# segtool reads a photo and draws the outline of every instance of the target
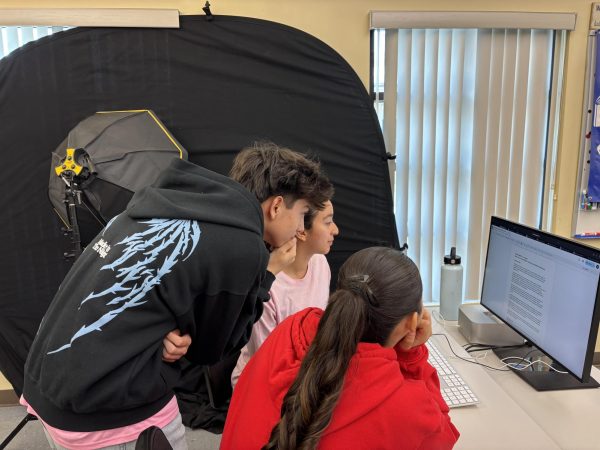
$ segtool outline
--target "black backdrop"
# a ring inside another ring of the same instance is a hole
[[[276,23],[240,17],[216,16],[210,22],[203,16],[181,17],[181,29],[78,28],[30,43],[0,61],[0,178],[2,182],[0,236],[2,244],[0,272],[0,369],[20,393],[24,361],[38,325],[69,265],[61,255],[67,246],[47,197],[50,155],[74,125],[98,110],[152,109],[188,151],[191,161],[221,173],[227,173],[236,152],[253,141],[264,139],[318,156],[335,186],[335,219],[341,231],[329,257],[334,277],[340,264],[354,251],[372,245],[398,246],[384,144],[374,109],[363,84],[344,59],[324,43],[304,32]]]

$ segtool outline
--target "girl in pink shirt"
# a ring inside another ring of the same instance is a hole
[[[333,220],[333,206],[331,201],[327,201],[323,210],[305,216],[304,231],[297,233],[296,257],[293,263],[278,273],[270,291],[271,299],[265,303],[263,313],[259,321],[254,324],[250,340],[242,350],[236,366],[233,371],[231,379],[233,388],[242,371],[249,360],[276,326],[288,317],[308,307],[326,308],[329,291],[331,272],[325,255],[329,253],[335,237],[339,234],[339,230]]]

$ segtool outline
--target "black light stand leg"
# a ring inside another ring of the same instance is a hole
[[[65,252],[65,258],[77,258],[82,252],[79,227],[77,222],[76,205],[81,204],[81,192],[76,181],[70,178],[67,183],[66,196],[65,203],[67,208],[68,216],[71,226],[71,239],[73,246],[72,253]],[[14,429],[10,433],[5,440],[0,443],[0,450],[3,450],[29,421],[37,420],[36,416],[28,413]]]
[[[65,193],[66,195],[65,202],[71,227],[71,240],[73,245],[73,249],[72,253],[65,253],[65,257],[69,258],[74,257],[75,259],[80,256],[82,252],[80,232],[77,220],[76,206],[81,204],[81,191],[79,188],[78,181],[74,178],[74,172],[66,171],[63,178],[66,182],[67,187]],[[37,420],[36,416],[28,413],[0,445],[0,450],[3,450],[29,421]]]
[[[81,204],[81,192],[76,181],[72,178],[68,178],[67,181],[65,204],[67,209],[68,217],[70,224],[70,229],[72,246],[72,252],[65,252],[65,258],[73,258],[78,259],[82,252],[80,232],[77,220],[76,206]]]
[[[71,229],[71,239],[73,247],[72,253],[65,253],[65,257],[70,258],[74,257],[76,259],[80,256],[82,252],[80,231],[78,227],[76,206],[81,204],[81,196],[82,192],[79,188],[79,183],[74,171],[68,170],[66,172],[56,172],[65,182],[67,186],[65,193],[65,206],[66,206]],[[37,420],[36,416],[28,413],[21,421],[0,444],[0,450],[3,450],[29,421]],[[73,170],[76,167],[72,166]]]
[[[28,415],[24,418],[22,420],[13,430],[8,436],[1,444],[0,442],[0,450],[4,449],[8,444],[29,421],[33,420],[37,420],[37,417],[31,414],[26,414]]]

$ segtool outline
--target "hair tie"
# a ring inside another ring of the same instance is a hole
[[[368,283],[370,280],[370,276],[365,274],[361,275],[357,275],[349,277],[348,281],[349,281],[348,289],[357,293],[367,300],[373,307],[378,307],[379,305]]]

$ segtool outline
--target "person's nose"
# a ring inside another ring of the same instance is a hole
[[[339,235],[339,229],[338,227],[334,222],[333,225],[332,235],[335,236]]]

